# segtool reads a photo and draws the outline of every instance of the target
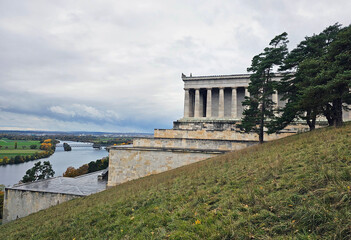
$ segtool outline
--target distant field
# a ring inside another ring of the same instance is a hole
[[[27,148],[29,148],[31,144],[32,145],[36,144],[38,149],[40,145],[40,141],[30,140],[10,140],[5,138],[1,138],[3,139],[0,139],[0,146],[2,146],[1,150],[2,149],[5,149],[3,148],[8,147],[8,149],[14,149],[15,145],[15,142],[17,142],[17,149],[22,148],[24,145]]]
[[[39,150],[40,145],[40,141],[28,140],[29,141],[23,140],[10,140],[5,138],[1,138],[3,139],[0,139],[0,159],[6,156],[10,158],[18,155],[23,156],[31,155],[35,153],[36,152],[41,152],[41,150]],[[30,149],[31,144],[32,145],[37,145],[37,149]],[[15,149],[15,142],[17,142],[17,149]]]
[[[18,155],[23,156],[31,155],[37,152],[41,152],[43,150],[35,149],[15,149],[11,150],[0,150],[0,158],[7,156],[8,158],[13,157]]]

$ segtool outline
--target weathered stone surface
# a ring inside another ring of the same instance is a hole
[[[197,130],[191,130],[175,129],[177,130],[169,129],[154,129],[154,138],[179,138],[202,139],[211,139],[216,140],[214,139],[226,140],[249,141],[258,141],[258,135],[255,133],[249,132],[251,133],[240,132],[228,130],[220,131]],[[265,134],[264,138],[268,141],[292,135],[297,132],[284,132],[279,134]]]
[[[86,196],[106,189],[106,180],[98,180],[98,176],[104,171],[98,171],[93,173],[84,175],[74,178],[60,177],[52,178],[35,182],[15,185],[12,187],[5,189],[4,207],[3,214],[3,223],[5,223],[28,215],[38,211],[78,197]]]
[[[61,203],[81,196],[78,195],[73,195],[56,193],[52,193],[31,191],[27,191],[11,189],[5,189],[4,207],[3,216],[3,223],[6,223],[39,211]]]
[[[109,160],[109,171],[108,186],[114,186],[131,180],[166,171],[212,157],[220,153],[219,151],[215,152],[211,151],[208,152],[199,150],[197,151],[191,151],[186,149],[182,150],[169,149],[137,148],[132,148],[114,148],[110,149]]]
[[[247,141],[225,140],[216,140],[196,139],[178,138],[180,139],[170,138],[138,138],[133,140],[133,147],[146,147],[167,148],[194,149],[223,150],[230,151],[239,150],[258,143],[259,142],[253,141]]]

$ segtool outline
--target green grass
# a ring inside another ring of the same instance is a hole
[[[1,138],[3,139],[0,139],[0,146],[2,146],[0,149],[0,159],[4,158],[6,156],[9,158],[17,156],[26,156],[31,155],[37,152],[41,152],[41,150],[39,150],[40,145],[40,141],[28,140],[10,140],[5,138]],[[32,145],[37,145],[37,149],[30,149],[31,144]],[[15,142],[17,142],[17,149],[15,149]]]
[[[17,149],[22,149],[22,146],[26,146],[24,147],[29,148],[31,144],[32,145],[36,144],[38,149],[40,145],[40,141],[30,140],[10,140],[5,138],[1,138],[3,139],[0,139],[0,146],[2,146],[1,150],[2,149],[5,149],[5,147],[8,147],[8,149],[14,149],[15,143],[16,141],[17,143]]]
[[[22,156],[26,156],[31,155],[37,152],[41,152],[43,150],[35,149],[17,149],[15,150],[0,150],[0,159],[6,156],[9,157],[7,158],[18,156],[16,155]]]
[[[351,124],[341,128],[327,128],[294,136],[220,156],[170,171],[129,182],[91,196],[73,200],[39,212],[0,227],[0,239],[217,239],[351,239]]]

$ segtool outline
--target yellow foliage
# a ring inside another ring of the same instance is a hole
[[[42,143],[41,142],[40,149],[43,150],[50,150],[52,146],[53,145],[49,142],[45,142],[46,140]],[[48,140],[50,140],[49,138]]]

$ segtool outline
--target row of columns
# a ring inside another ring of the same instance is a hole
[[[201,89],[194,89],[195,91],[194,115],[195,118],[201,117],[200,90]],[[231,116],[233,118],[237,118],[237,87],[233,87],[232,90]],[[211,117],[212,115],[212,88],[207,88],[206,110],[206,117]],[[190,89],[184,89],[185,90],[184,107],[184,117],[190,117]],[[223,119],[224,115],[224,88],[219,88],[219,102],[218,117]],[[245,89],[245,96],[249,96],[249,93],[246,87]]]
[[[232,87],[231,111],[231,118],[236,119],[237,117],[237,87]],[[201,115],[200,92],[200,89],[194,89],[195,91],[194,115],[195,118],[203,117]],[[207,88],[206,111],[206,117],[212,117],[212,88]],[[218,118],[224,118],[224,88],[219,88],[219,101]],[[190,117],[190,89],[185,89],[184,108],[184,117]],[[275,90],[275,92],[272,96],[272,100],[276,105],[276,110],[278,107],[278,94]],[[245,87],[245,97],[249,97],[250,95],[247,87]]]

